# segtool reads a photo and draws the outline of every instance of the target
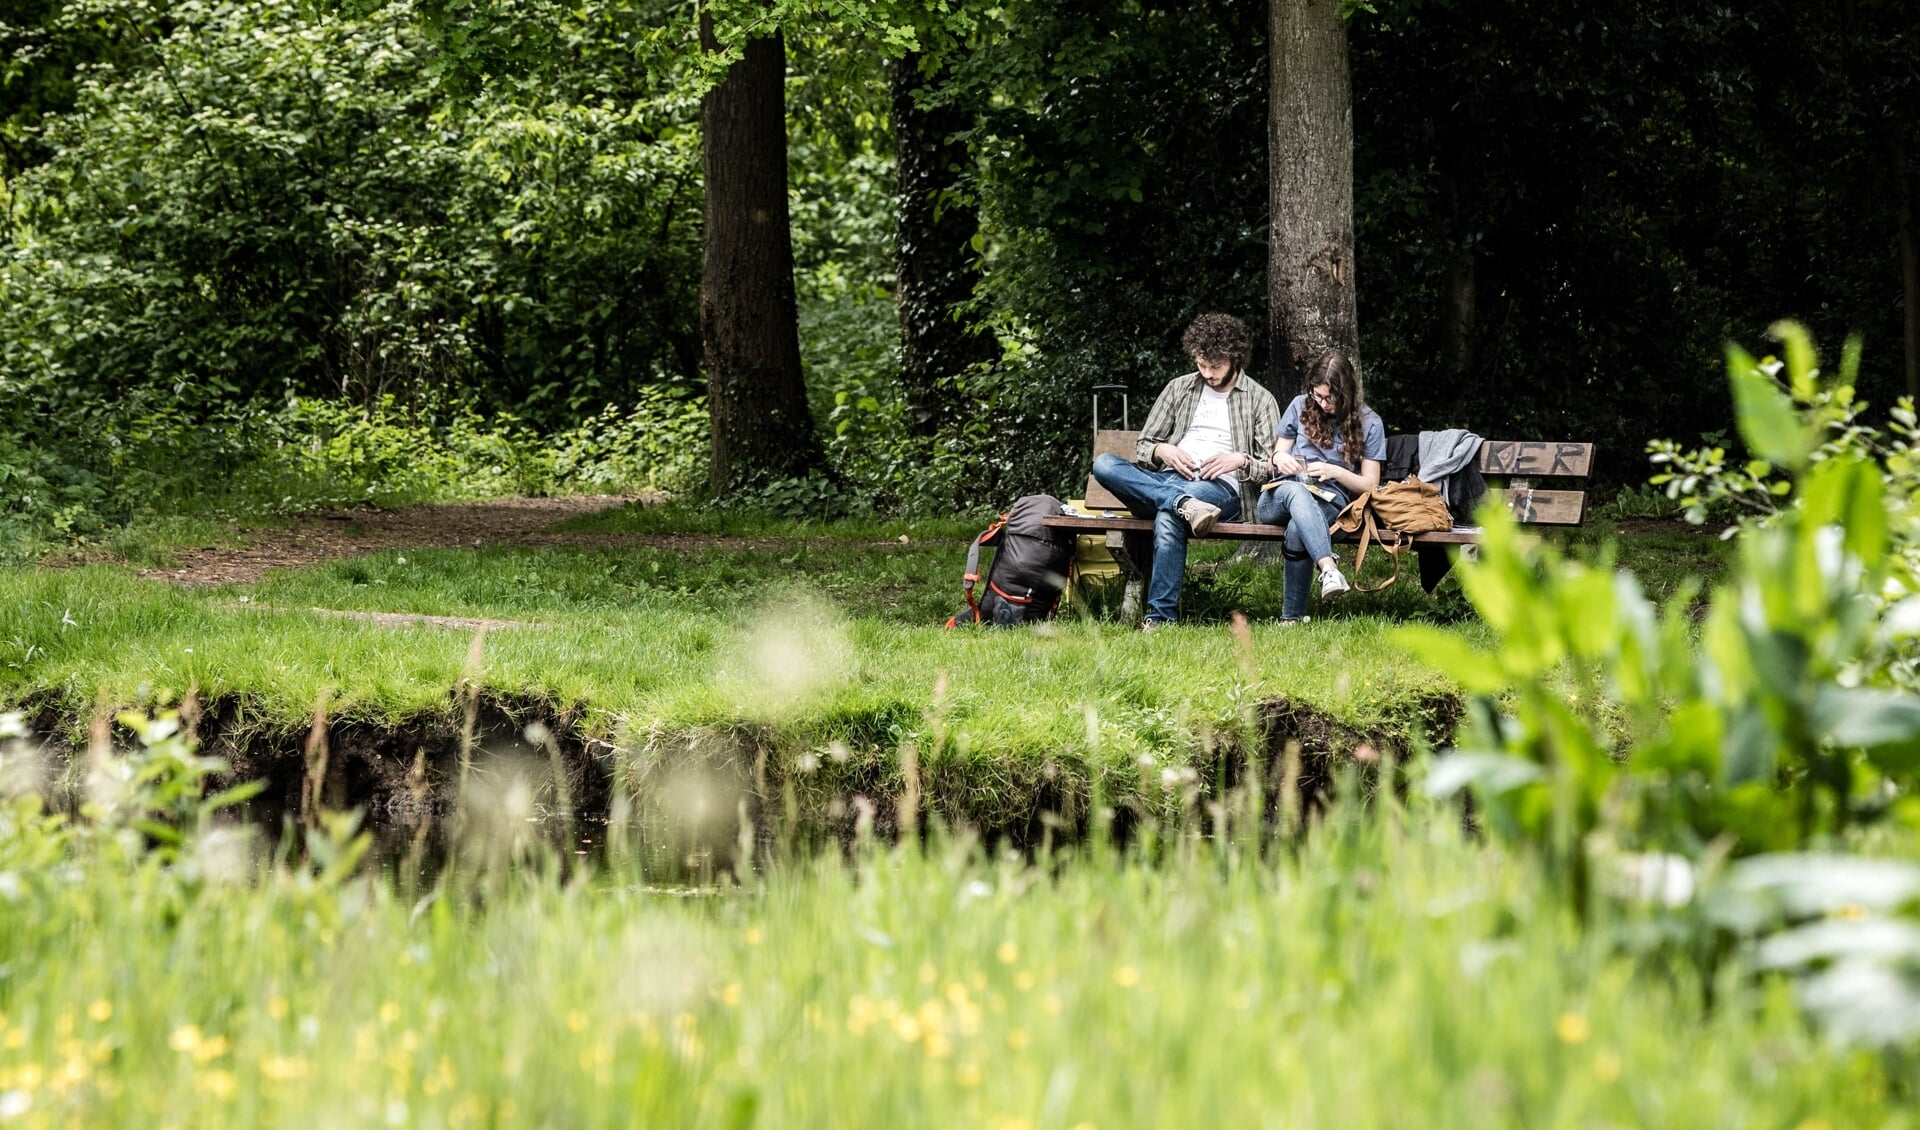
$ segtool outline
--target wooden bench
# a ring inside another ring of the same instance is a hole
[[[1482,443],[1477,465],[1487,481],[1489,496],[1504,497],[1510,513],[1522,524],[1551,527],[1576,527],[1584,523],[1587,495],[1584,485],[1591,471],[1594,444],[1585,442],[1487,440]],[[1132,517],[1123,503],[1088,474],[1086,509],[1101,512],[1091,516],[1055,515],[1044,520],[1047,527],[1074,531],[1083,535],[1105,534],[1105,544],[1128,580],[1124,615],[1133,616],[1151,564],[1153,519]],[[1478,528],[1457,528],[1414,535],[1410,539],[1419,561],[1422,585],[1430,592],[1452,567],[1450,551],[1479,542]],[[1273,541],[1284,538],[1285,527],[1259,522],[1219,522],[1203,540]],[[1138,431],[1096,430],[1093,457],[1110,452],[1131,460],[1136,456]],[[1353,536],[1336,534],[1336,541],[1351,541]]]

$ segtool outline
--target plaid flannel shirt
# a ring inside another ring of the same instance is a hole
[[[1272,394],[1241,371],[1228,395],[1230,434],[1235,451],[1248,455],[1251,461],[1241,473],[1238,491],[1241,507],[1239,521],[1253,521],[1260,486],[1274,476],[1273,449],[1278,431],[1281,410]],[[1206,383],[1198,371],[1171,379],[1158,396],[1140,434],[1137,445],[1136,462],[1153,470],[1166,469],[1155,457],[1154,450],[1159,443],[1170,442],[1178,446],[1190,426]]]

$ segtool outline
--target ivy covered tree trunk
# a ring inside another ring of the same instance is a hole
[[[951,139],[971,124],[967,114],[949,105],[926,107],[915,96],[939,81],[922,73],[922,57],[916,52],[891,63],[892,122],[897,152],[896,304],[901,334],[901,384],[909,406],[909,430],[923,438],[940,434],[957,416],[957,401],[950,380],[976,362],[992,359],[995,344],[989,335],[975,333],[959,315],[960,305],[971,297],[977,276],[972,241],[979,227],[975,208],[945,196],[959,181],[967,158],[966,144]]]
[[[1270,0],[1269,168],[1270,220],[1268,267],[1270,385],[1284,400],[1310,364],[1327,349],[1340,349],[1357,360],[1353,199],[1352,119],[1346,33],[1339,0]]]
[[[747,41],[743,57],[703,99],[701,110],[705,201],[700,319],[711,423],[711,489],[718,495],[751,481],[799,476],[824,466],[824,452],[809,413],[800,358],[787,189],[784,40],[777,34]],[[708,51],[719,49],[708,16],[701,14],[701,41]]]

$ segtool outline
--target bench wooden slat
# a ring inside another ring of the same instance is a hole
[[[1091,533],[1106,531],[1151,533],[1153,522],[1147,519],[1054,515],[1043,519],[1047,527]],[[1206,540],[1278,540],[1284,537],[1284,527],[1261,523],[1217,523]],[[1411,540],[1417,543],[1448,545],[1477,543],[1480,539],[1477,532],[1448,530],[1414,535]]]
[[[1594,444],[1579,442],[1485,440],[1482,444],[1479,457],[1479,467],[1483,474],[1583,478],[1590,474]]]
[[[1586,492],[1535,489],[1515,487],[1503,489],[1511,513],[1523,525],[1577,526],[1583,524]],[[1152,520],[1127,517],[1099,517],[1056,515],[1044,519],[1049,527],[1090,531],[1109,529],[1151,529]],[[1280,537],[1282,527],[1262,523],[1222,522],[1216,524],[1210,536],[1255,539]],[[1123,505],[1101,506],[1088,499],[1088,509],[1126,511]],[[1478,540],[1473,534],[1455,540],[1469,541]]]
[[[1505,492],[1509,510],[1521,524],[1536,525],[1577,526],[1583,524],[1586,495],[1586,491],[1565,491],[1510,487]]]

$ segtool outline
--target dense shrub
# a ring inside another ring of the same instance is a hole
[[[57,374],[63,395],[113,399],[134,388],[166,389],[194,414],[268,395],[327,395],[374,406],[385,396],[431,404],[463,399],[555,427],[664,374],[690,372],[695,361],[692,297],[697,271],[694,103],[659,82],[637,91],[614,60],[589,56],[543,85],[505,85],[465,100],[443,87],[441,54],[408,0],[398,0],[360,16],[256,2],[174,4],[133,61],[84,73],[73,113],[48,118],[44,135],[52,157],[17,180],[0,338],[30,347],[32,356],[0,355],[0,375],[21,381],[31,365]],[[565,35],[599,14],[546,11]],[[110,5],[103,19],[146,20],[143,10]]]

